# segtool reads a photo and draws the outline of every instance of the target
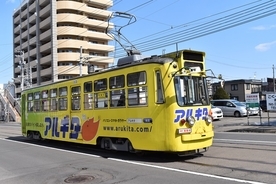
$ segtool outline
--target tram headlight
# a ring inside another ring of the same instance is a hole
[[[188,122],[190,126],[193,126],[194,125],[196,120],[195,119],[193,116],[189,116],[187,119]]]
[[[207,115],[205,118],[205,120],[208,125],[212,123],[213,119],[211,115]]]

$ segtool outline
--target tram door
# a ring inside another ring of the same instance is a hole
[[[21,112],[22,112],[21,117],[22,123],[21,121],[22,134],[26,134],[26,110],[27,110],[25,105],[26,103],[26,96],[24,93],[21,97],[21,105],[22,109]]]
[[[81,116],[81,86],[77,85],[73,85],[75,86],[71,86],[70,89],[71,99],[69,100],[70,116],[71,117],[67,117],[71,120],[69,121],[70,127],[70,131],[71,131],[70,135],[70,139],[78,139],[78,134],[80,130],[81,124],[81,118],[83,118],[79,116]]]

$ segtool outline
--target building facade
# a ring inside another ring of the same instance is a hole
[[[245,101],[245,95],[247,94],[258,93],[260,96],[260,101],[263,97],[262,90],[263,83],[261,80],[249,79],[248,80],[244,79],[240,79],[238,80],[224,81],[223,88],[228,94],[231,99],[235,99],[241,101]],[[214,83],[212,84],[213,94],[217,91],[215,90],[222,86],[221,84],[223,83],[219,82],[218,83]]]
[[[72,78],[83,74],[87,74],[87,62],[97,68],[107,68],[110,63],[113,63],[113,57],[109,57],[109,53],[114,51],[114,47],[108,43],[113,39],[106,34],[106,30],[114,28],[113,24],[108,22],[111,12],[107,9],[113,5],[113,0],[24,0],[18,9],[14,11],[13,18],[13,46],[15,58],[14,59],[14,82],[16,86],[16,97],[20,97],[22,89],[51,83],[61,80]]]

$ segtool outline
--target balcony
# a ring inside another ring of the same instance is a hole
[[[48,55],[40,59],[40,63],[41,65],[46,64],[50,64],[52,59],[52,55]]]
[[[14,19],[14,24],[20,23],[20,15],[17,15]]]
[[[40,75],[41,77],[45,76],[49,76],[50,75],[51,77],[52,73],[52,68],[50,67],[51,68],[47,68],[40,71]]]
[[[57,9],[60,10],[64,9],[68,10],[69,9],[76,10],[80,10],[86,12],[90,14],[94,14],[92,13],[95,12],[95,15],[103,17],[109,17],[111,14],[111,12],[109,11],[96,8],[93,8],[88,6],[84,6],[84,4],[79,2],[69,1],[58,1],[57,4]]]
[[[42,7],[48,5],[46,4],[51,4],[50,0],[41,0],[43,1],[39,1],[39,6],[41,6]]]
[[[70,74],[79,75],[80,73],[80,69],[79,67],[71,66],[58,66],[58,73],[61,75],[65,75],[66,73],[66,75]]]
[[[42,29],[50,29],[51,27],[51,17],[49,17],[47,18],[40,23],[39,28]]]
[[[30,39],[29,44],[30,46],[35,45],[36,45],[37,41],[36,37],[34,37]]]
[[[21,26],[20,25],[16,25],[18,26],[14,27],[14,32],[15,34],[19,34],[20,32]]]
[[[31,57],[35,57],[37,52],[37,48],[33,48],[35,49],[30,50],[29,54]]]
[[[21,23],[21,28],[23,29],[27,29],[28,19],[25,20],[25,21]]]
[[[45,44],[40,47],[40,52],[46,52],[51,50],[51,42],[49,42]]]
[[[27,50],[28,48],[28,41],[26,41],[22,43],[22,48],[23,50]]]
[[[36,1],[34,1],[33,4],[32,3],[29,7],[29,11],[32,12],[30,11],[35,11],[36,5]]]
[[[62,52],[64,53],[58,53],[58,61],[79,61],[80,59],[80,53],[66,52]]]
[[[19,67],[15,67],[14,70],[14,72],[20,74],[21,73],[21,69]]]
[[[58,40],[58,47],[59,49],[63,48],[65,49],[69,47],[70,48],[74,48],[78,49],[82,46],[83,49],[89,49],[99,51],[110,52],[114,50],[114,46],[108,45],[98,44],[94,44],[86,41],[78,40],[66,39],[68,40]]]
[[[36,25],[33,25],[29,30],[29,34],[35,34],[36,32]]]
[[[14,57],[14,61],[15,63],[19,63],[20,59],[21,61],[20,57],[16,57],[15,59]]]
[[[40,40],[43,41],[50,41],[51,39],[51,30],[50,29],[44,32],[40,35]]]
[[[35,23],[36,21],[36,16],[37,18],[36,13],[35,13],[31,15],[29,19],[29,23]]]
[[[21,13],[21,17],[23,18],[27,18],[27,12],[28,12],[27,8],[22,12]]]
[[[16,43],[20,44],[20,35],[16,37],[15,36],[14,43]]]
[[[87,3],[92,4],[92,5],[95,4],[99,5],[103,7],[108,7],[106,8],[113,6],[113,1],[107,0],[92,0],[94,1],[87,0]]]
[[[23,32],[22,35],[22,39],[26,39],[28,35],[28,30],[27,30]]]
[[[85,16],[81,15],[72,14],[68,13],[57,14],[57,22],[73,22],[71,23],[80,22],[78,23],[83,24],[93,26],[104,29],[108,26],[108,23],[100,20],[90,19]],[[111,29],[113,25],[109,25],[109,26]]]
[[[39,13],[39,15],[41,18],[45,18],[50,16],[51,12],[50,13],[51,8],[51,4],[48,4],[47,6],[42,9]]]

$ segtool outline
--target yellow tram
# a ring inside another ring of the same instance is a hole
[[[205,52],[182,50],[160,56],[155,56],[144,58],[140,55],[132,55],[118,60],[117,67],[94,72],[88,75],[33,88],[27,89],[22,92],[22,132],[24,136],[34,139],[48,139],[95,145],[105,149],[135,152],[146,151],[154,151],[171,152],[179,154],[194,153],[205,150],[212,145],[214,133],[210,111],[210,103],[208,95],[205,67]]]

